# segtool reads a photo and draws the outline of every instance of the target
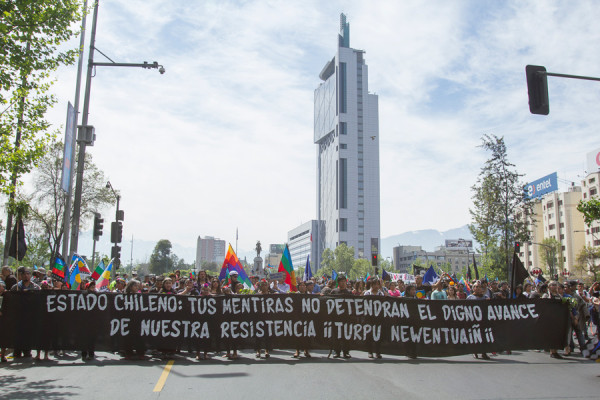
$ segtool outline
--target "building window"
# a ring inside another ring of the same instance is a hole
[[[590,194],[590,196],[596,195],[597,193],[597,188],[593,187],[594,188],[591,188],[589,192]]]
[[[343,232],[347,232],[347,218],[340,218],[340,231]]]
[[[341,149],[347,149],[347,144],[343,143],[340,144]]]
[[[554,230],[556,226],[554,225],[556,224],[552,224],[548,226],[549,231],[550,230]]]
[[[552,208],[553,206],[553,202],[548,202],[547,205],[548,208]]]
[[[347,113],[347,84],[346,67],[346,63],[340,63],[339,72],[340,70],[339,79],[339,92],[340,98],[339,102],[340,106],[340,113]]]
[[[340,209],[346,209],[347,207],[347,158],[340,158],[339,178],[340,196]]]
[[[339,125],[339,130],[341,135],[347,135],[347,123],[345,122],[340,122]]]

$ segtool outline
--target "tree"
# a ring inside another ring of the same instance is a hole
[[[348,275],[349,279],[355,280],[365,278],[369,273],[374,274],[374,268],[371,264],[369,260],[365,259],[356,259],[353,264],[352,268]]]
[[[334,252],[335,258],[335,268],[338,273],[341,272],[348,274],[352,268],[354,264],[354,246],[349,247],[344,243],[337,246]]]
[[[173,270],[173,260],[171,254],[172,245],[170,241],[165,239],[163,239],[158,241],[150,258],[150,264],[149,268],[152,273],[159,274],[163,274],[169,272]]]
[[[334,253],[331,249],[327,248],[323,252],[321,262],[321,268],[317,272],[317,276],[325,276],[323,275],[331,276],[333,268],[335,270],[335,258]]]
[[[590,228],[594,221],[600,221],[600,198],[592,198],[587,201],[581,200],[577,206],[577,210],[583,214],[586,225]]]
[[[485,150],[491,152],[491,156],[485,163],[472,190],[473,207],[469,210],[472,217],[472,223],[469,228],[474,237],[481,245],[481,249],[485,257],[493,249],[497,249],[501,253],[502,264],[491,265],[496,275],[507,275],[512,255],[514,241],[525,242],[530,241],[530,233],[528,229],[528,223],[536,223],[532,220],[533,210],[533,202],[526,196],[523,183],[519,181],[522,175],[516,172],[515,165],[508,161],[507,150],[503,138],[487,134],[482,137],[481,147]]]
[[[547,265],[549,273],[551,277],[558,273],[558,271],[564,269],[564,259],[562,255],[562,247],[560,242],[551,236],[550,238],[545,238],[540,245],[543,249],[541,253],[540,252],[540,257],[542,264]]]
[[[82,16],[82,3],[77,0],[38,0],[34,1],[20,0],[5,0],[0,3],[0,193],[8,196],[8,212],[6,237],[10,236],[15,196],[20,177],[31,170],[44,153],[45,146],[53,135],[48,130],[50,125],[45,118],[46,111],[56,103],[56,98],[48,92],[53,82],[51,75],[59,66],[74,63],[77,49],[63,50],[61,46],[76,34],[71,28]]]
[[[577,265],[577,269],[582,272],[592,274],[595,283],[598,279],[598,274],[600,274],[600,263],[597,263],[596,260],[600,260],[600,248],[589,246],[585,246],[576,257]]]
[[[65,195],[61,188],[61,181],[63,150],[63,144],[59,141],[53,141],[50,145],[48,150],[41,160],[33,175],[33,181],[34,191],[29,195],[23,197],[31,206],[28,220],[31,226],[35,229],[46,239],[51,255],[59,252],[64,232],[63,222],[65,201]],[[91,153],[87,153],[84,168],[84,176],[81,206],[81,217],[82,225],[90,222],[93,217],[93,213],[111,205],[114,201],[113,192],[105,187],[106,179],[103,172],[93,162]],[[107,227],[105,222],[105,232]]]

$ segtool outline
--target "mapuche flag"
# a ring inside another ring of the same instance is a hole
[[[101,260],[100,262],[95,268],[91,276],[92,279],[97,280],[98,280],[104,271],[105,270],[105,266],[103,261]]]
[[[56,254],[54,265],[51,270],[51,274],[53,278],[60,281],[65,282],[65,276],[66,264],[65,262],[59,254]]]
[[[103,272],[96,283],[96,288],[99,289],[105,287],[109,288],[108,287],[108,286],[110,282],[110,277],[113,266],[113,259],[109,264]]]
[[[279,266],[278,272],[283,272],[286,274],[285,281],[289,286],[290,284],[291,291],[296,292],[297,290],[297,283],[293,266],[290,253],[287,243],[281,259]]]

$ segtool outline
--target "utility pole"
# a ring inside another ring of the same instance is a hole
[[[88,143],[81,133],[83,132],[78,129],[77,140],[79,147],[77,166],[76,182],[70,243],[70,250],[69,254],[76,252],[78,247],[78,240],[80,220],[80,214],[83,178],[86,147]],[[82,117],[82,127],[85,128],[88,124],[89,105],[91,86],[91,79],[94,65],[93,64],[97,19],[99,0],[95,0],[94,9],[88,59],[88,65]],[[88,144],[93,144],[93,140]]]
[[[74,169],[70,167],[69,186],[66,196],[63,219],[63,234],[62,253],[64,257],[69,257],[69,243],[71,223],[71,213],[73,190],[73,181]],[[80,92],[84,50],[86,22],[87,13],[84,12],[82,21],[79,53],[78,68],[74,102],[75,118],[75,127],[77,125],[79,110]],[[72,140],[71,155],[76,154],[77,146],[77,140]],[[84,0],[84,10],[87,10],[87,0]]]
[[[91,87],[91,80],[94,67],[99,66],[140,67],[146,69],[157,68],[161,75],[165,73],[165,68],[157,62],[150,63],[146,62],[140,63],[116,63],[106,56],[111,62],[109,63],[94,63],[94,52],[97,50],[104,55],[101,51],[95,48],[95,41],[99,0],[95,0],[92,27],[90,41],[85,91],[81,125],[78,126],[77,143],[79,143],[79,149],[77,163],[76,183],[73,207],[73,216],[71,225],[70,248],[70,254],[77,252],[81,209],[81,203],[83,179],[86,146],[92,146],[95,140],[95,136],[93,127],[88,125],[89,107]]]

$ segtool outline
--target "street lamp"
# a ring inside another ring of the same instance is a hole
[[[158,69],[160,74],[165,74],[165,68],[157,62],[150,63],[146,62],[140,63],[116,63],[94,46],[95,42],[97,19],[99,0],[95,0],[94,10],[88,60],[88,64],[82,121],[78,131],[77,143],[79,144],[79,148],[77,164],[76,183],[73,204],[73,217],[71,229],[70,246],[70,254],[77,252],[81,206],[81,202],[86,145],[92,146],[95,140],[95,136],[92,126],[88,125],[88,120],[92,73],[95,67],[100,66],[133,67],[139,67],[145,69]],[[94,54],[96,50],[110,61],[110,63],[100,63],[94,62]],[[69,204],[70,196],[68,196],[67,204]],[[119,198],[117,195],[117,211]],[[69,235],[65,230],[65,238]],[[117,214],[117,222],[119,221]]]

